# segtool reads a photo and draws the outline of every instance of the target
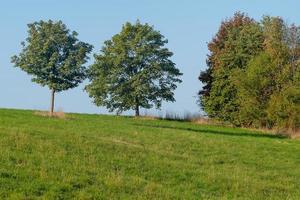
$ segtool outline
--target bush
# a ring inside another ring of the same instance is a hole
[[[274,124],[278,129],[283,129],[284,132],[291,133],[295,133],[300,127],[300,88],[296,86],[290,86],[286,88],[284,88],[280,93],[272,95],[268,108],[268,116],[269,118]]]

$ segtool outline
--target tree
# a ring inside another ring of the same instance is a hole
[[[263,34],[260,25],[255,21],[244,14],[237,12],[231,19],[223,21],[218,32],[216,35],[208,45],[209,53],[207,61],[208,67],[206,71],[202,72],[198,79],[204,83],[203,89],[199,92],[201,105],[207,113],[209,117],[217,118],[226,121],[228,121],[234,124],[239,125],[238,115],[240,106],[237,97],[237,91],[235,83],[233,80],[233,73],[237,68],[242,70],[246,68],[248,63],[253,57],[261,52],[263,47]]]
[[[278,72],[272,63],[271,56],[265,52],[263,52],[250,60],[246,70],[239,70],[235,72],[235,79],[238,93],[237,98],[239,102],[239,120],[243,126],[250,127],[271,127],[268,118],[266,110],[268,106],[270,98],[276,88],[275,79]]]
[[[284,22],[282,18],[276,17],[264,16],[260,23],[258,23],[241,13],[236,13],[233,18],[227,20],[222,23],[218,33],[208,45],[210,53],[207,60],[208,69],[200,74],[199,80],[204,83],[204,87],[199,93],[202,106],[209,116],[215,118],[230,122],[235,125],[248,126],[246,127],[272,128],[276,127],[285,130],[294,132],[299,131],[300,125],[300,34],[300,28],[293,24],[289,25]]]
[[[55,93],[70,89],[78,86],[86,77],[86,69],[83,65],[88,61],[88,53],[92,51],[92,46],[77,39],[77,33],[73,31],[72,33],[61,21],[56,22],[50,21],[41,21],[32,23],[28,25],[28,35],[27,42],[22,42],[23,47],[21,53],[12,57],[12,63],[14,63],[16,67],[20,67],[24,71],[33,76],[32,81],[44,86],[48,86],[51,91],[51,99],[50,114],[53,115],[54,105],[54,97]]]
[[[280,33],[280,36],[274,37],[273,35],[273,40],[278,41],[274,43],[272,47],[274,53],[273,60],[277,65],[277,74],[275,83],[277,89],[270,98],[269,104],[267,110],[268,115],[269,119],[274,125],[276,127],[288,133],[292,134],[299,130],[300,126],[300,70],[299,66],[300,54],[300,28],[294,25],[288,26],[284,24],[282,19],[278,18],[264,18],[265,26],[278,27],[282,27],[277,30],[269,30],[274,35]],[[275,24],[280,24],[276,26]]]
[[[135,24],[127,23],[123,26],[121,32],[113,36],[112,39],[105,42],[100,54],[95,55],[95,63],[90,67],[89,74],[90,84],[86,86],[86,90],[97,106],[104,106],[108,108],[110,112],[115,110],[119,113],[131,109],[135,110],[135,115],[138,116],[140,107],[148,109],[154,106],[159,109],[163,100],[172,102],[175,101],[173,91],[177,88],[176,84],[182,81],[178,78],[182,75],[173,62],[169,58],[174,54],[163,46],[168,42],[160,32],[155,30],[147,24],[141,24],[138,20]]]

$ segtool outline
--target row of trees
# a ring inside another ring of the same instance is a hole
[[[32,81],[47,87],[51,90],[51,106],[50,113],[53,114],[55,93],[70,89],[75,87],[88,77],[90,83],[84,88],[97,106],[103,106],[118,113],[128,110],[133,109],[138,117],[140,108],[161,107],[162,101],[175,101],[173,92],[176,88],[182,74],[170,59],[173,54],[164,46],[168,42],[161,33],[147,24],[141,24],[138,20],[135,24],[127,23],[122,27],[121,32],[115,35],[109,40],[104,42],[101,52],[94,55],[95,61],[90,67],[85,66],[93,47],[89,44],[78,40],[76,32],[71,32],[61,21],[55,22],[50,20],[36,22],[28,25],[28,38],[22,44],[23,48],[20,54],[12,57],[13,63],[32,76]],[[297,129],[300,125],[300,28],[294,25],[288,25],[279,17],[266,16],[259,22],[242,13],[236,13],[233,17],[222,22],[218,32],[208,45],[210,53],[207,59],[208,68],[200,74],[199,78],[205,85],[199,93],[201,106],[210,117],[226,121],[238,126]]]
[[[141,24],[138,20],[135,24],[127,23],[123,26],[121,32],[113,36],[111,40],[105,41],[104,45],[100,53],[94,55],[96,61],[89,68],[84,65],[89,59],[89,54],[92,50],[94,46],[78,40],[76,31],[71,32],[61,21],[55,22],[50,20],[36,22],[28,25],[28,37],[25,42],[21,42],[23,47],[21,53],[12,57],[12,62],[30,75],[32,75],[32,81],[47,87],[51,90],[51,103],[50,114],[53,115],[55,93],[70,89],[78,86],[84,80],[88,78],[91,82],[84,88],[97,106],[104,106],[111,111],[116,111],[119,113],[131,109],[135,110],[136,117],[140,115],[139,111],[140,107],[144,108],[161,107],[162,101],[175,101],[173,93],[177,86],[176,84],[181,82],[180,77],[182,75],[179,70],[169,58],[174,54],[163,46],[168,42],[161,33],[147,24]]]
[[[217,118],[221,120],[230,122],[235,125],[240,126],[253,127],[282,128],[295,130],[300,127],[300,28],[294,24],[290,25],[286,23],[279,17],[264,16],[259,22],[242,13],[236,13],[233,17],[222,22],[218,32],[208,45],[209,53],[207,60],[208,69],[200,74],[199,78],[204,84],[203,89],[199,92],[201,105],[210,117]]]

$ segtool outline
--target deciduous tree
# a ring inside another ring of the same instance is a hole
[[[53,114],[54,106],[54,97],[55,93],[74,88],[86,78],[86,68],[84,65],[88,59],[88,53],[92,51],[92,46],[78,40],[76,31],[71,32],[61,21],[55,22],[50,20],[48,21],[41,21],[32,23],[28,25],[28,37],[25,42],[21,42],[23,47],[20,54],[12,57],[12,63],[14,63],[16,67],[20,67],[24,71],[33,76],[32,81],[37,83],[43,86],[47,86],[51,91],[51,100],[50,113]]]
[[[86,86],[86,90],[97,106],[105,106],[111,111],[115,110],[119,113],[131,109],[135,110],[135,115],[140,116],[140,108],[150,108],[155,105],[158,109],[163,101],[175,101],[173,91],[177,88],[176,84],[182,82],[179,78],[181,74],[179,70],[169,58],[174,54],[163,46],[168,42],[161,33],[148,24],[142,24],[138,22],[134,24],[127,23],[123,26],[121,32],[113,36],[111,40],[106,41],[99,55],[95,55],[95,63],[90,67],[89,74],[90,84]]]
[[[199,93],[202,107],[210,117],[218,118],[225,121],[229,121],[237,125],[239,124],[238,117],[239,107],[239,103],[237,99],[237,92],[235,82],[231,80],[233,73],[236,69],[245,69],[249,61],[262,50],[263,38],[262,30],[258,23],[244,14],[237,12],[232,19],[223,21],[217,34],[208,45],[210,53],[207,60],[208,68],[207,70],[201,73],[199,79],[204,83],[204,87]]]

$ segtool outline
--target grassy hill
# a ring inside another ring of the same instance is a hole
[[[69,114],[69,118],[65,119],[49,118],[36,115],[30,111],[0,109],[0,199],[71,199],[75,198],[80,199],[300,199],[300,141],[287,139],[246,130],[211,126],[197,125],[192,123],[158,120],[146,120],[127,117],[75,114]]]

